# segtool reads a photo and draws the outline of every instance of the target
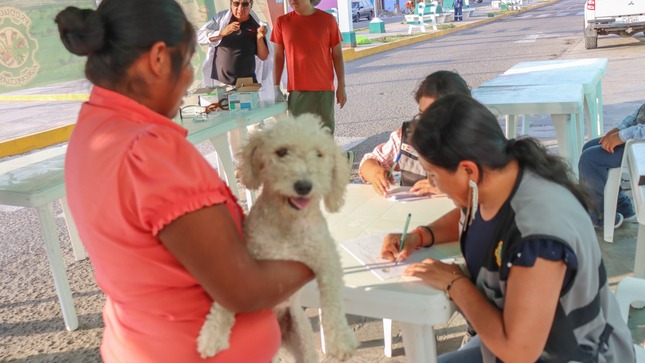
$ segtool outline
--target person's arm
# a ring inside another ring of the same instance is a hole
[[[619,131],[635,125],[636,125],[636,120],[638,112],[640,108],[639,106],[632,114],[631,114],[624,118],[622,122],[615,128],[619,130]]]
[[[229,24],[225,27],[225,28],[213,35],[213,36],[209,37],[209,41],[212,43],[216,42],[229,35],[233,33],[238,31],[240,28],[240,23],[238,22],[233,22]]]
[[[345,76],[343,56],[342,51],[342,47],[341,43],[340,43],[333,47],[332,48],[332,54],[333,64],[338,84],[337,83],[336,98],[336,102],[343,108],[347,100],[347,96],[345,86]]]
[[[197,32],[197,38],[198,44],[203,45],[211,45],[211,41],[210,38],[219,35],[219,26],[217,20],[217,16],[215,16],[201,27]]]
[[[630,139],[641,140],[645,140],[645,124],[638,124],[619,131],[618,135],[623,143]]]
[[[455,282],[449,291],[451,298],[474,328],[482,341],[502,362],[536,362],[543,350],[552,326],[567,267],[563,261],[553,261],[537,258],[533,267],[512,266],[507,283],[507,289],[503,311],[492,305],[467,278],[462,278]],[[448,282],[454,280],[454,276],[447,275],[433,287],[445,290]]]
[[[387,178],[387,174],[400,150],[401,138],[402,129],[400,128],[390,134],[388,141],[382,144],[377,145],[372,152],[365,155],[360,163],[358,171],[362,180],[366,182],[371,183],[376,192],[381,195],[385,195],[385,193],[389,188],[389,184],[395,183],[393,178]]]
[[[389,188],[389,185],[394,183],[394,179],[391,175],[388,179],[388,175],[389,170],[385,169],[377,160],[373,159],[366,159],[359,167],[359,173],[364,180],[372,185],[373,189],[380,195],[385,195]]]
[[[204,288],[211,298],[228,310],[236,312],[254,311],[272,307],[284,300],[313,278],[313,272],[302,263],[290,261],[264,260],[255,260],[249,253],[243,239],[240,235],[228,210],[223,203],[185,214],[164,227],[158,235],[163,244],[196,279]]]
[[[389,234],[384,238],[383,244],[381,250],[381,258],[389,261],[393,261],[398,257],[399,260],[406,260],[415,250],[425,246],[457,241],[459,238],[459,224],[461,213],[459,209],[455,208],[427,226],[433,232],[431,233],[425,228],[417,228],[420,234],[414,233],[408,233],[402,250],[399,254],[398,249],[400,243],[401,235],[397,233]]]
[[[257,55],[259,59],[263,61],[269,58],[269,51],[267,41],[266,42],[267,26],[262,25],[258,28],[257,35]]]
[[[282,44],[274,43],[274,68],[273,72],[274,80],[274,85],[279,87],[284,69],[284,45]]]

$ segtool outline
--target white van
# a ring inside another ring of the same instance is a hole
[[[597,48],[597,43],[598,35],[616,34],[625,37],[632,36],[637,33],[645,31],[645,0],[587,0],[585,4],[584,17],[584,36],[586,49],[593,49]]]

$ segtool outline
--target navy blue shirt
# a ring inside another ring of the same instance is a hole
[[[537,238],[535,239],[527,239],[523,244],[511,262],[512,264],[527,267],[532,267],[538,257],[552,261],[564,261],[567,266],[562,292],[566,292],[578,266],[577,258],[571,249],[565,245],[552,239]],[[479,211],[478,211],[472,223],[467,229],[466,238],[464,242],[463,253],[470,276],[477,276],[484,262],[489,258],[485,257],[490,253],[494,253],[494,248],[496,243],[493,239],[494,232],[497,221],[500,217],[499,213],[489,221],[484,221]]]

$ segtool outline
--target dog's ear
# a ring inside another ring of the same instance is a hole
[[[259,175],[263,167],[263,162],[261,158],[261,150],[264,144],[264,139],[262,136],[266,131],[259,131],[250,135],[248,142],[242,149],[241,155],[241,159],[239,167],[241,181],[247,188],[255,190],[261,186]]]
[[[330,212],[336,212],[343,206],[344,202],[346,187],[349,182],[350,170],[350,166],[345,153],[334,143],[334,166],[332,172],[331,190],[324,198],[325,207]]]

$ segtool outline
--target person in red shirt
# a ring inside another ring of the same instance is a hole
[[[293,11],[277,18],[270,40],[274,43],[274,78],[276,101],[284,101],[280,87],[280,81],[282,77],[286,58],[287,71],[288,111],[295,116],[305,113],[313,113],[319,115],[333,134],[335,126],[334,113],[334,89],[336,102],[342,108],[347,100],[340,30],[332,14],[313,8],[320,0],[288,0]],[[337,88],[334,87],[334,73],[337,79]]]
[[[255,260],[246,249],[242,232],[243,212],[229,189],[195,147],[186,140],[187,130],[172,121],[193,78],[194,71],[190,63],[196,44],[194,28],[174,0],[104,0],[96,10],[68,7],[56,16],[62,42],[71,53],[87,57],[85,73],[94,86],[89,99],[82,107],[68,147],[65,163],[66,191],[70,209],[93,266],[96,281],[107,297],[103,313],[105,326],[101,348],[103,362],[183,362],[270,362],[280,346],[280,328],[270,308],[285,299],[313,278],[311,270],[299,262]],[[196,348],[198,334],[213,301],[237,313],[229,348],[209,360],[201,359]]]

